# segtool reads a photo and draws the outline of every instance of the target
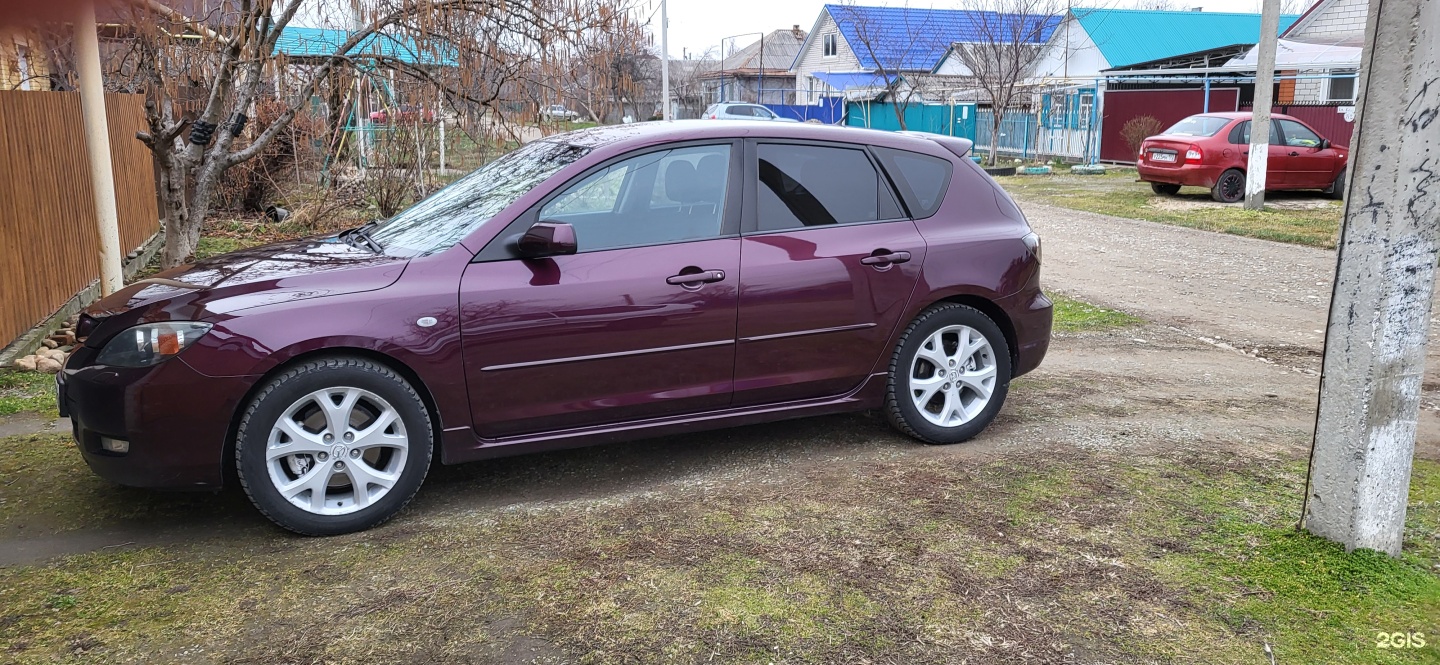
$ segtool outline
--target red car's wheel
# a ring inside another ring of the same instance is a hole
[[[1238,169],[1230,169],[1221,174],[1211,191],[1213,200],[1224,203],[1234,203],[1244,199],[1246,186],[1246,175]]]

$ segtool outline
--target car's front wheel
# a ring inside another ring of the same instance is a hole
[[[963,442],[979,434],[997,415],[1005,400],[1011,375],[1011,359],[1006,338],[994,321],[976,309],[955,303],[942,303],[925,310],[908,326],[892,356],[887,389],[886,413],[891,424],[904,433],[928,443],[943,444]]]
[[[279,526],[306,535],[333,535],[368,529],[392,517],[414,496],[426,476],[431,461],[432,427],[426,406],[410,383],[387,367],[363,358],[338,357],[313,360],[291,368],[264,385],[247,407],[237,433],[236,458],[239,481],[256,507]]]

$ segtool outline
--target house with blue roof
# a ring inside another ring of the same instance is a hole
[[[1005,18],[992,12],[948,9],[926,9],[910,7],[876,7],[826,4],[803,43],[791,69],[796,75],[797,103],[816,103],[820,97],[842,95],[852,98],[894,90],[897,85],[913,84],[923,77],[931,84],[936,82],[934,72],[953,44],[978,41],[985,27],[1003,23]],[[1040,17],[1045,24],[1035,32],[1035,43],[1046,42],[1060,17]]]

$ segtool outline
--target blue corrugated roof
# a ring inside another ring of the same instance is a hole
[[[981,42],[982,26],[1003,26],[1033,34],[1026,41],[1045,43],[1060,20],[1059,16],[1031,17],[1023,23],[1012,16],[986,11],[854,6],[829,4],[824,8],[836,22],[840,31],[863,67],[929,71],[940,61],[954,42]]]
[[[824,82],[833,89],[841,91],[858,88],[878,88],[885,87],[897,77],[891,76],[883,77],[872,72],[848,73],[815,72],[810,75]]]
[[[410,64],[456,66],[454,51],[437,55],[434,48],[421,49],[411,38],[398,39],[384,33],[363,38],[349,55],[360,57],[369,54],[378,54]],[[323,57],[333,55],[351,34],[344,30],[297,27],[286,27],[276,43],[276,53],[294,57]]]
[[[1073,14],[1108,62],[1110,67],[1119,67],[1237,44],[1253,44],[1259,41],[1261,15],[1257,14],[1209,12],[1076,8]],[[1283,33],[1299,16],[1283,15],[1278,30]]]

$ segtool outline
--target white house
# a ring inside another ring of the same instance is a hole
[[[1320,0],[1283,33],[1278,43],[1276,69],[1283,74],[1296,76],[1292,90],[1287,90],[1288,84],[1282,84],[1282,97],[1294,104],[1344,104],[1356,100],[1357,76],[1363,50],[1368,4],[1367,0]],[[1227,64],[1230,68],[1254,70],[1257,62],[1257,53],[1253,50]]]

